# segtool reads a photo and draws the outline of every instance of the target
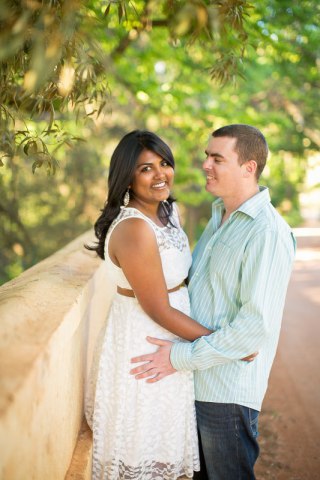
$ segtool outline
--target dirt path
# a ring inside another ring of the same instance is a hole
[[[289,286],[278,352],[271,374],[268,391],[262,409],[260,420],[260,437],[261,455],[256,468],[257,480],[320,480],[320,234],[318,238],[298,238],[299,247],[292,278]]]

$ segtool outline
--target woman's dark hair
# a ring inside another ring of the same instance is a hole
[[[108,182],[108,194],[107,199],[101,214],[94,225],[95,234],[98,240],[97,246],[84,246],[88,249],[96,252],[104,260],[104,246],[107,233],[111,224],[120,212],[120,208],[123,203],[124,196],[129,186],[132,182],[134,173],[139,155],[146,149],[155,153],[165,160],[174,168],[174,160],[172,152],[166,143],[153,132],[136,130],[127,134],[122,138],[112,154],[109,171]],[[161,222],[165,225],[170,221],[170,217],[172,213],[172,204],[175,199],[170,195],[166,202],[160,202],[158,212],[158,216]]]

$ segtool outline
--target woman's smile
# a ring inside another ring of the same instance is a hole
[[[173,183],[174,171],[171,165],[159,155],[149,150],[144,150],[139,157],[131,185],[132,199],[140,204],[143,203],[152,203],[157,204],[162,201],[167,200],[170,194],[170,190]]]
[[[164,182],[155,183],[157,184],[152,185],[152,188],[158,189],[162,189],[162,188],[166,187],[167,183],[166,185],[166,182],[162,181]]]

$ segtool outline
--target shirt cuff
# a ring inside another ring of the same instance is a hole
[[[192,355],[192,342],[175,342],[171,348],[170,357],[170,361],[173,367],[177,370],[193,370],[193,368],[191,359]]]

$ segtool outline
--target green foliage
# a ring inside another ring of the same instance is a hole
[[[181,39],[191,43],[204,40],[211,46],[215,64],[211,71],[211,75],[225,82],[237,73],[237,65],[244,53],[244,45],[239,49],[237,39],[245,42],[247,37],[244,29],[243,20],[248,8],[247,2],[239,0],[221,2],[181,1],[99,1],[82,2],[78,0],[57,0],[48,2],[4,0],[0,14],[0,131],[3,137],[0,162],[15,155],[22,155],[21,146],[25,155],[33,159],[32,171],[45,165],[48,174],[54,173],[56,168],[55,151],[48,147],[51,138],[56,139],[57,144],[62,145],[70,141],[70,135],[62,130],[65,116],[77,119],[94,115],[99,116],[107,104],[109,93],[109,81],[113,76],[114,66],[109,64],[118,58],[141,33],[149,35],[155,27],[162,27],[173,43]],[[36,129],[30,132],[30,120],[44,123],[42,130]],[[60,140],[55,138],[58,130]]]
[[[89,33],[94,25],[92,17],[87,14],[85,7],[78,0],[41,2],[35,1],[13,1],[5,0],[0,11],[0,63],[1,67],[0,84],[0,132],[2,137],[0,160],[25,155],[33,160],[32,171],[45,166],[48,174],[55,173],[57,163],[55,154],[57,149],[68,144],[75,138],[63,129],[65,119],[91,115],[96,111],[92,108],[86,111],[85,106],[94,103],[97,114],[101,113],[109,93],[101,49],[90,37]]]
[[[58,249],[91,227],[98,213],[98,206],[105,193],[106,179],[106,172],[97,153],[97,139],[91,135],[87,142],[83,142],[68,151],[68,160],[62,150],[57,153],[60,166],[55,175],[49,179],[44,175],[31,175],[28,159],[10,159],[10,168],[5,168],[0,178],[0,212],[1,216],[0,229],[1,246],[0,251],[0,283],[4,282],[20,273],[27,268]],[[67,125],[71,129],[73,125]],[[105,164],[107,159],[103,158]]]
[[[314,0],[292,3],[285,0],[262,0],[251,4],[242,0],[166,0],[106,1],[54,0],[43,2],[39,0],[4,0],[0,12],[0,190],[1,236],[0,261],[3,266],[0,281],[5,281],[52,252],[92,225],[104,200],[106,185],[106,169],[112,150],[123,134],[135,128],[148,128],[163,137],[173,149],[177,165],[174,193],[185,211],[186,228],[192,243],[198,236],[210,213],[211,196],[205,192],[201,166],[208,137],[213,129],[228,123],[247,123],[255,125],[264,132],[270,145],[271,157],[261,182],[270,186],[273,201],[281,213],[295,226],[300,223],[299,194],[303,188],[308,156],[319,149],[319,47],[320,43],[319,4]]]

